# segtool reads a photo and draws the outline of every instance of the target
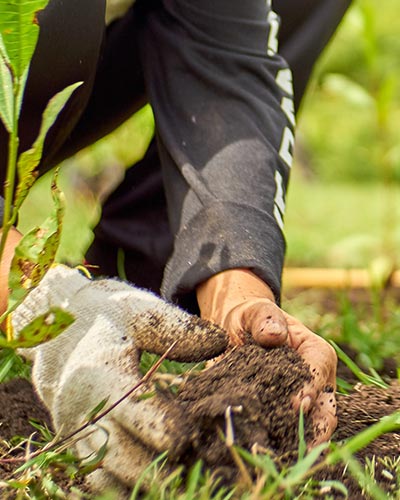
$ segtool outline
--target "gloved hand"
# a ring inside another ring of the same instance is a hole
[[[242,269],[235,269],[218,273],[197,288],[197,297],[202,318],[212,321],[226,330],[233,345],[243,345],[246,331],[251,333],[256,342],[265,347],[274,347],[286,344],[295,349],[309,366],[313,379],[294,397],[293,404],[296,410],[302,405],[304,412],[310,414],[313,420],[315,440],[308,445],[312,447],[329,439],[337,425],[335,391],[337,358],[334,349],[323,339],[307,328],[299,321],[285,312],[276,305],[272,291],[262,280],[248,270]]]
[[[162,355],[174,341],[179,341],[167,357],[182,361],[196,361],[215,356],[227,347],[228,339],[222,330],[165,302],[151,293],[112,279],[91,281],[75,270],[61,265],[49,271],[38,287],[34,289],[12,315],[12,324],[15,335],[37,316],[46,313],[51,306],[63,308],[75,317],[75,322],[56,338],[35,348],[23,349],[21,353],[33,361],[33,384],[49,410],[56,429],[65,435],[78,428],[97,405],[107,397],[110,406],[138,383],[141,377],[139,370],[140,351],[145,350]],[[93,433],[77,442],[78,456],[84,457],[97,450],[104,444],[107,436],[103,429],[109,433],[108,451],[103,462],[103,467],[90,475],[92,486],[101,490],[108,486],[132,486],[152,459],[162,451],[169,450],[169,456],[178,456],[193,437],[185,426],[185,417],[178,406],[160,395],[138,399],[138,395],[152,391],[148,383],[99,421],[99,428]]]

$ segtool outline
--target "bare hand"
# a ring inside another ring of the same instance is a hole
[[[310,368],[312,379],[293,399],[293,405],[298,410],[302,405],[304,413],[312,416],[315,439],[308,445],[312,447],[329,440],[337,425],[335,392],[336,388],[336,372],[337,358],[334,349],[322,338],[310,330],[298,320],[285,312],[274,303],[273,295],[268,286],[247,270],[230,270],[213,277],[198,288],[198,298],[202,316],[215,322],[224,328],[228,333],[232,344],[239,345],[244,343],[246,332],[250,333],[258,344],[265,347],[276,347],[286,344],[296,350]]]

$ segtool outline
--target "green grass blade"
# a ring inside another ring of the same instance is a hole
[[[326,457],[326,463],[332,465],[341,460],[343,460],[359,451],[381,435],[390,432],[394,432],[400,430],[400,411],[397,411],[390,415],[383,417],[379,421],[353,437],[347,440],[345,444],[337,448]]]
[[[352,372],[363,384],[368,385],[374,385],[380,388],[385,389],[389,387],[377,373],[376,377],[365,374],[349,356],[334,342],[331,340],[329,341],[334,348],[336,352],[338,357]]]
[[[303,459],[298,461],[293,467],[291,467],[283,482],[284,486],[289,489],[293,487],[299,483],[306,476],[308,471],[320,456],[323,451],[329,447],[329,443],[322,443],[311,450]]]
[[[306,440],[305,442],[304,423],[304,414],[303,409],[304,408],[300,407],[299,417],[298,432],[299,436],[298,453],[298,461],[303,459],[306,453],[307,447]]]
[[[195,464],[191,469],[189,473],[186,485],[186,489],[185,493],[187,498],[194,498],[196,491],[198,488],[200,481],[202,469],[202,461],[200,460],[195,463]]]
[[[389,496],[388,493],[379,487],[373,478],[371,478],[368,474],[364,472],[358,461],[350,455],[349,455],[346,461],[347,468],[353,476],[357,481],[362,490],[367,493],[366,498],[371,498],[374,500],[388,500]]]

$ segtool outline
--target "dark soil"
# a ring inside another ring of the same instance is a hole
[[[43,423],[50,425],[50,420],[47,412],[39,400],[34,391],[31,384],[26,379],[14,379],[7,383],[0,384],[0,437],[4,440],[9,440],[16,436],[28,437],[35,431],[34,427],[30,424],[29,420],[33,419]]]
[[[268,449],[275,455],[280,456],[296,449],[298,441],[298,416],[292,407],[291,397],[300,391],[304,383],[311,380],[310,372],[297,353],[287,347],[267,350],[251,344],[233,350],[215,365],[189,380],[179,394],[179,399],[185,407],[185,412],[193,427],[201,431],[199,438],[194,444],[187,461],[194,457],[202,459],[206,465],[212,468],[232,466],[232,457],[227,446],[221,441],[221,433],[226,434],[226,408],[231,407],[231,418],[235,444],[248,450],[255,444]],[[311,440],[312,428],[306,420],[306,433]]]
[[[200,457],[208,468],[217,472],[228,485],[236,479],[238,472],[224,438],[226,434],[227,408],[231,407],[231,419],[235,443],[250,451],[256,442],[259,447],[268,449],[271,454],[276,457],[279,467],[295,458],[298,439],[298,417],[291,407],[291,398],[310,377],[308,370],[296,353],[286,348],[266,350],[250,344],[240,348],[236,348],[215,365],[188,380],[178,396],[180,403],[185,406],[187,416],[192,426],[198,430],[199,436],[181,462],[189,465]],[[333,438],[336,442],[352,436],[371,425],[382,417],[400,409],[400,385],[394,381],[390,388],[386,390],[358,385],[350,395],[338,397],[339,426]],[[28,422],[29,417],[46,421],[48,417],[35,396],[28,382],[18,380],[0,385],[0,439],[9,439],[16,434],[27,436],[34,430]],[[386,456],[395,461],[400,456],[400,433],[391,433],[380,437],[359,453],[358,457],[362,463],[375,457],[375,479],[387,492],[400,491],[399,485],[395,484],[396,471],[389,465]],[[319,472],[318,479],[335,479],[344,483],[349,489],[351,499],[367,498],[342,464]],[[9,467],[0,467],[0,479],[9,476]],[[309,440],[312,433],[310,422],[306,421],[306,434]],[[336,492],[334,498],[340,498]]]
[[[235,437],[235,444],[250,451],[256,442],[260,450],[267,449],[270,455],[274,456],[279,466],[288,465],[296,459],[298,442],[298,416],[291,407],[291,398],[310,377],[309,370],[296,353],[287,348],[266,351],[254,345],[247,345],[233,351],[217,364],[189,381],[181,392],[179,398],[185,406],[188,417],[200,432],[200,438],[195,442],[186,459],[187,463],[199,458],[228,484],[236,480],[238,473],[231,454],[222,437],[226,432],[225,410],[229,406],[242,408],[241,412],[231,414]],[[400,383],[394,382],[387,390],[357,384],[351,394],[338,396],[338,411],[339,425],[332,440],[338,442],[351,437],[378,421],[382,417],[400,409]],[[356,455],[363,465],[367,458],[375,457],[375,480],[388,492],[397,491],[400,495],[400,485],[396,484],[396,464],[390,471],[386,457],[396,461],[400,454],[400,433],[391,433],[380,437]],[[349,490],[350,498],[366,498],[343,464],[319,472],[318,479],[335,479],[344,483]],[[307,441],[311,441],[312,435],[311,422],[305,419]],[[400,471],[400,457],[397,467]]]

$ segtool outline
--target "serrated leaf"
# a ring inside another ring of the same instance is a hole
[[[19,156],[17,168],[18,168],[19,183],[18,184],[14,202],[15,210],[18,211],[26,197],[38,174],[37,168],[42,158],[44,142],[49,130],[55,122],[57,117],[62,110],[74,91],[83,83],[78,82],[67,87],[57,94],[49,101],[43,114],[39,133],[32,147],[28,150],[24,152]]]
[[[0,33],[2,37],[4,46],[13,71],[13,75],[16,79],[20,79],[29,65],[36,46],[39,32],[37,13],[45,8],[49,0],[1,0],[2,6],[2,10],[0,18]]]
[[[10,291],[7,312],[10,313],[20,304],[30,291],[38,285],[48,270],[54,262],[61,238],[62,220],[64,212],[64,206],[62,193],[57,186],[55,173],[52,185],[52,193],[54,204],[54,210],[52,215],[40,226],[34,228],[26,234],[19,243],[15,250],[9,275],[9,287]]]
[[[9,347],[16,348],[31,348],[55,338],[59,335],[69,326],[74,322],[75,318],[68,312],[58,307],[51,307],[47,312],[37,317],[33,320],[20,331],[17,339],[14,339],[8,343]]]

